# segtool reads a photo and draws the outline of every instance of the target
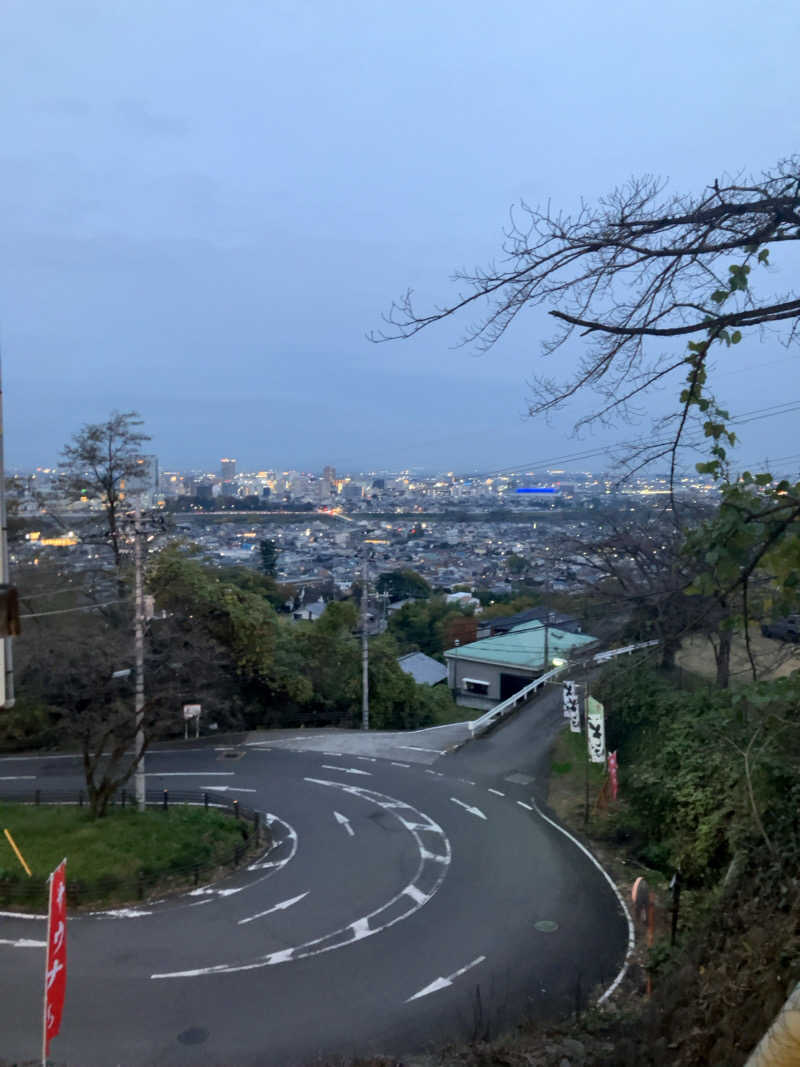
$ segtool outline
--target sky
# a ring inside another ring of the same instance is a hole
[[[571,210],[638,174],[661,174],[675,191],[698,191],[720,174],[767,169],[800,145],[799,20],[792,0],[766,0],[757,10],[737,0],[614,3],[446,0],[401,4],[358,0],[4,0],[0,29],[0,340],[2,344],[6,463],[18,469],[51,464],[73,432],[118,410],[140,411],[163,469],[217,468],[220,456],[236,456],[240,468],[485,470],[544,462],[631,436],[631,427],[570,437],[574,420],[591,409],[593,397],[581,398],[549,424],[525,417],[548,323],[542,313],[524,314],[499,345],[484,355],[458,345],[465,322],[440,324],[409,341],[377,345],[366,339],[392,301],[411,287],[422,307],[453,297],[452,270],[484,264],[498,251],[510,207],[522,200]],[[800,354],[754,336],[724,355],[714,386],[733,413],[764,409],[798,395]],[[795,413],[742,425],[742,461],[797,455]],[[663,392],[649,404],[654,413],[670,400]]]

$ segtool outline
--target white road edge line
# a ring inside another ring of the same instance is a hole
[[[479,956],[468,964],[446,977],[439,977],[427,986],[410,997],[404,1002],[407,1003],[445,988],[452,986],[454,979],[461,976],[474,967],[486,960],[486,956]]]
[[[20,776],[6,776],[0,777],[0,781],[6,781],[29,780],[35,780],[36,776],[34,775],[22,775]]]
[[[627,971],[635,945],[635,930],[633,922],[623,897],[610,875],[585,846],[570,833],[553,820],[543,813],[536,802],[535,798],[531,797],[534,809],[541,818],[569,839],[577,848],[581,850],[604,876],[617,898],[627,922],[628,928],[628,945],[625,960],[619,973],[611,984],[596,1002],[601,1005],[610,997],[622,981]]]
[[[0,938],[0,945],[8,945],[17,948],[39,948],[47,946],[47,942],[22,938],[17,940],[5,939]]]
[[[421,746],[405,745],[397,745],[396,748],[425,752],[436,755],[443,755],[447,754],[447,750],[437,750]]]
[[[147,772],[144,777],[151,777],[155,778],[168,777],[188,776],[195,777],[224,776],[233,776],[235,772]]]
[[[528,811],[533,811],[533,810],[532,806],[526,803],[519,800],[517,800],[517,804],[522,807]]]

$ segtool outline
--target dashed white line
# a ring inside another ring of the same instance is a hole
[[[496,789],[490,787],[488,790],[489,792],[501,797],[505,797],[505,793],[502,792]]]
[[[517,800],[517,804],[525,809],[529,811],[533,811],[533,810],[532,806],[531,806],[526,803],[519,800]]]
[[[418,751],[425,752],[437,755],[445,755],[448,750],[437,750],[419,746],[405,745],[398,745],[397,748]]]
[[[29,780],[35,780],[36,776],[34,775],[22,775],[20,776],[6,776],[0,777],[0,781],[6,781]]]
[[[321,765],[323,769],[331,769],[342,773],[365,776],[371,776],[371,772],[368,772],[358,769],[328,765]]]
[[[389,762],[393,766],[409,769],[410,765],[403,763],[392,761]]]

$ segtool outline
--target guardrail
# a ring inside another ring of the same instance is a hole
[[[270,834],[263,824],[260,813],[233,800],[208,792],[160,790],[149,790],[146,795],[147,808],[168,811],[172,804],[212,808],[242,821],[242,841],[217,861],[169,864],[166,868],[141,868],[133,879],[108,876],[92,882],[73,879],[67,880],[67,897],[72,906],[88,900],[97,901],[120,898],[130,901],[143,900],[150,891],[167,880],[196,885],[211,878],[219,871],[238,868],[252,848],[269,842]],[[47,898],[47,881],[26,878],[16,873],[0,872],[0,904],[16,903],[29,906],[41,905]],[[85,790],[55,791],[22,789],[0,793],[0,803],[23,804],[27,806],[86,806]],[[110,808],[135,808],[135,799],[125,789],[114,795]]]
[[[575,668],[582,665],[574,663],[557,667],[536,679],[502,702],[489,710],[469,724],[472,736],[480,736],[508,716],[525,703],[542,687],[569,667]],[[637,650],[659,644],[658,640],[652,640],[598,653],[591,657],[591,662],[599,664],[606,662],[618,656],[629,654]]]

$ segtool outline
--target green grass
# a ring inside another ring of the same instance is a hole
[[[476,719],[482,715],[486,709],[463,707],[454,705],[452,708],[444,709],[437,709],[436,719],[434,725],[447,725],[460,723]]]
[[[21,892],[30,897],[31,904],[41,900],[41,888],[48,875],[63,858],[67,857],[67,878],[80,904],[136,899],[141,881],[148,891],[193,880],[194,866],[200,867],[205,878],[216,867],[228,864],[251,828],[247,823],[217,811],[173,805],[168,811],[111,810],[104,818],[93,820],[84,809],[68,806],[0,804],[0,829],[8,829],[31,870],[32,878],[28,880],[4,834],[0,838],[0,900],[15,900]]]

